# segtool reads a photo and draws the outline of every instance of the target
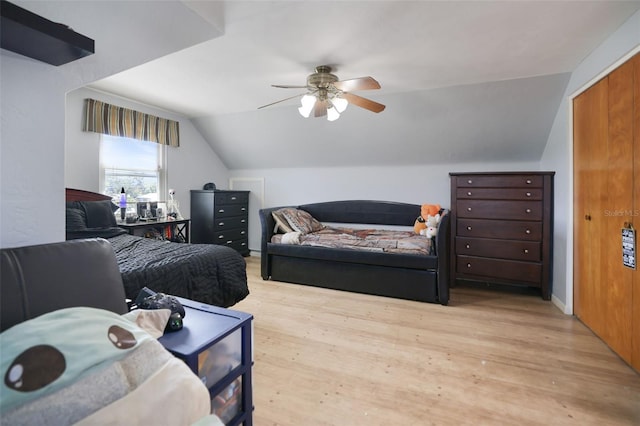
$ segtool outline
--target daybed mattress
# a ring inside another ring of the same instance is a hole
[[[347,249],[383,253],[426,255],[432,255],[432,239],[415,233],[411,231],[406,231],[375,229],[362,229],[326,227],[324,229],[307,234],[303,234],[295,232],[283,234],[274,234],[271,239],[272,243],[343,249]]]

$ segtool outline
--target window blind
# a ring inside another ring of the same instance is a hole
[[[83,131],[86,131],[153,142],[174,147],[179,147],[179,122],[147,114],[126,108],[112,105],[97,100],[86,98],[84,104],[84,110]]]

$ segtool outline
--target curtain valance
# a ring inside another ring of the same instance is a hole
[[[179,122],[154,116],[126,108],[112,105],[97,100],[85,98],[83,130],[93,132],[154,142],[175,147],[179,147]]]

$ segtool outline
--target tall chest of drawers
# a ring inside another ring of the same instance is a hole
[[[228,246],[238,251],[244,256],[248,256],[250,252],[248,245],[248,213],[249,191],[209,190],[191,190],[191,243],[202,243],[224,245]]]
[[[500,172],[496,173],[451,173],[451,272],[452,286],[459,280],[468,280],[492,283],[536,287],[540,288],[543,299],[549,300],[551,296],[553,211],[553,172]]]

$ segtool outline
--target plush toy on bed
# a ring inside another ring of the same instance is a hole
[[[423,204],[421,207],[421,214],[416,220],[414,224],[414,230],[416,234],[423,234],[424,230],[428,227],[427,222],[426,222],[429,216],[435,217],[439,212],[441,208],[439,204]]]
[[[434,216],[428,215],[425,222],[426,228],[420,231],[420,235],[427,236],[429,238],[433,237],[437,234],[438,226],[440,222],[441,218],[439,213]]]

